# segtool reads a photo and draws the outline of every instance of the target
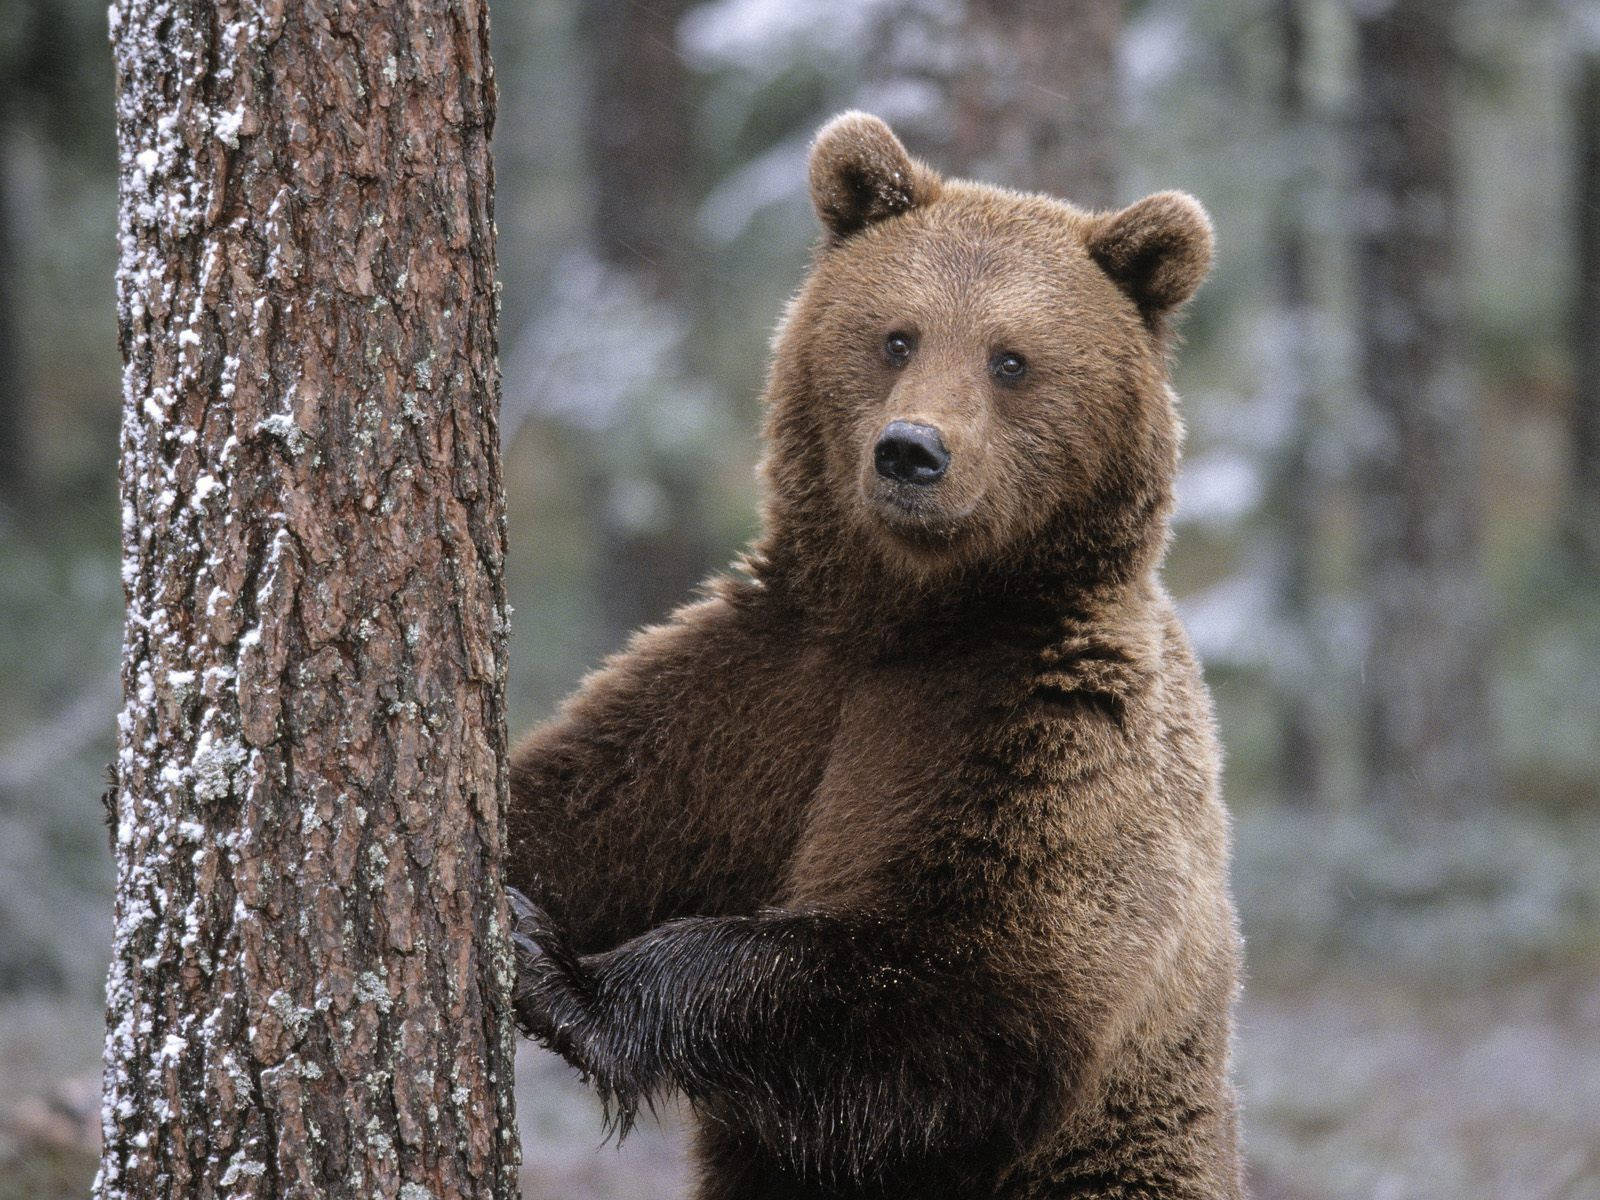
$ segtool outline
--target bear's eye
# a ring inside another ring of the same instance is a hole
[[[883,348],[885,357],[891,365],[899,366],[905,364],[909,359],[914,348],[913,338],[904,332],[896,332],[888,335],[885,339]]]
[[[1027,366],[1026,361],[1016,353],[1005,351],[995,355],[991,360],[989,369],[992,375],[1005,382],[1015,382],[1021,379],[1026,372]]]

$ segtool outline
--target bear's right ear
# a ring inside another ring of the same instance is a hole
[[[836,116],[818,131],[809,155],[809,184],[814,207],[833,245],[871,224],[930,201],[937,192],[939,179],[931,170],[913,161],[887,124],[875,116],[853,110]]]

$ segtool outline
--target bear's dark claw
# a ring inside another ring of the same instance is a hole
[[[547,910],[516,889],[507,887],[506,891],[513,918],[512,939],[517,953],[519,976],[538,960],[544,960],[564,977],[565,982],[582,994],[587,994],[587,972],[564,933],[559,929]]]
[[[506,886],[505,891],[514,922],[520,922],[531,917],[538,912],[537,906],[523,893],[515,887]]]
[[[539,1041],[570,1058],[574,1051],[567,1029],[574,1011],[586,1008],[592,993],[588,972],[546,910],[512,887],[506,891],[513,918],[511,934],[517,972],[512,996],[515,1021],[524,1035]]]

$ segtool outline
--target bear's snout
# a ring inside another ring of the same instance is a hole
[[[894,482],[921,485],[932,484],[944,476],[950,464],[950,455],[938,430],[928,425],[896,420],[887,425],[879,436],[874,448],[874,466],[879,475]]]

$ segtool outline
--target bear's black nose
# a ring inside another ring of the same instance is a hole
[[[922,485],[934,483],[943,476],[948,468],[950,457],[938,431],[931,426],[896,420],[884,429],[876,443],[874,453],[875,467],[879,475],[896,482]]]

